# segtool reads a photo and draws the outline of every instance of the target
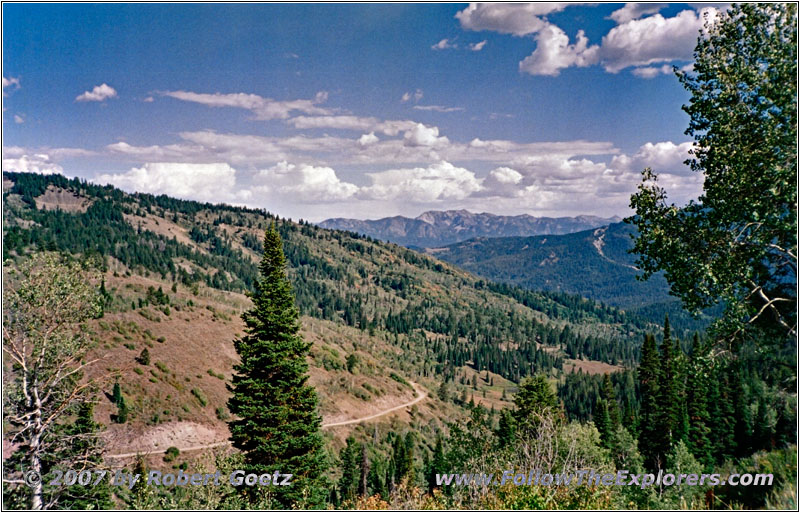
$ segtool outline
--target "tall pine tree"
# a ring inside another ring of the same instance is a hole
[[[242,315],[245,325],[245,335],[233,343],[241,361],[235,368],[228,405],[235,418],[229,424],[233,446],[244,452],[247,472],[294,474],[292,486],[271,488],[276,501],[283,508],[310,508],[322,506],[327,496],[324,475],[327,469],[316,390],[308,384],[308,364],[306,358],[312,345],[299,337],[299,314],[286,273],[286,264],[280,236],[272,223],[265,232],[263,257],[259,267],[260,276],[252,296],[253,307]]]
[[[664,325],[663,338],[661,349],[661,361],[659,379],[658,422],[661,435],[657,440],[657,450],[660,464],[662,469],[666,457],[672,450],[673,444],[677,442],[676,433],[679,429],[680,417],[680,398],[678,394],[677,354],[680,350],[678,343],[673,344],[670,331],[669,320],[666,316]]]
[[[686,407],[688,418],[688,428],[687,445],[695,457],[706,467],[710,467],[713,463],[711,444],[709,437],[711,431],[708,406],[709,382],[711,369],[708,359],[708,347],[700,342],[699,336],[695,333],[693,341],[691,358],[687,375],[686,391],[687,395]]]
[[[642,348],[642,355],[638,371],[638,378],[642,397],[641,402],[639,425],[639,448],[646,466],[649,471],[657,470],[659,463],[658,453],[659,445],[662,434],[662,430],[658,423],[659,409],[659,385],[660,363],[654,335],[646,334]]]

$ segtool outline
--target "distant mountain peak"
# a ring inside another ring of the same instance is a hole
[[[528,214],[509,216],[486,213],[474,213],[464,209],[439,211],[433,210],[424,212],[415,218],[397,216],[371,220],[363,220],[339,218],[322,221],[319,225],[325,228],[352,231],[380,239],[411,247],[439,247],[477,237],[499,237],[567,234],[607,225],[622,220],[617,216],[606,218],[590,215],[554,218],[532,216]]]

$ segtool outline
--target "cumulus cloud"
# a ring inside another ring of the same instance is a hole
[[[667,173],[678,176],[689,176],[696,174],[683,162],[690,158],[689,151],[694,147],[691,141],[677,144],[670,141],[653,143],[649,142],[641,146],[635,154],[629,156],[624,154],[616,156],[612,159],[612,167],[632,171],[637,173],[646,167],[651,167],[657,172]]]
[[[694,47],[706,19],[713,22],[719,7],[698,5],[667,18],[658,13],[666,4],[628,4],[612,13],[610,18],[618,23],[602,39],[599,44],[590,44],[583,30],[577,32],[574,43],[570,44],[570,37],[559,27],[546,20],[543,15],[562,10],[569,4],[473,4],[456,14],[463,28],[469,30],[488,30],[516,36],[531,36],[537,44],[534,52],[519,63],[519,71],[534,75],[558,76],[561,69],[599,64],[610,74],[632,67],[634,75],[643,78],[652,78],[662,73],[664,68],[655,65],[680,61],[691,61]]]
[[[379,138],[373,133],[375,132],[371,132],[363,135],[358,139],[358,144],[363,147],[365,147],[375,143],[379,142]]]
[[[620,24],[637,19],[649,14],[654,14],[667,7],[669,4],[661,3],[626,3],[625,6],[611,13],[609,18]]]
[[[464,29],[475,31],[481,31],[486,30],[519,36],[529,35],[537,32],[549,24],[540,17],[561,10],[572,4],[568,3],[552,3],[538,2],[534,3],[472,3],[466,8],[455,15]]]
[[[3,96],[7,96],[9,93],[6,92],[6,88],[11,88],[11,90],[15,90],[20,88],[20,81],[19,77],[9,77],[7,78],[3,76],[2,79],[2,84]]]
[[[488,41],[484,40],[477,43],[473,43],[469,44],[469,49],[476,52],[480,51],[484,48]]]
[[[117,97],[117,91],[112,87],[104,83],[102,85],[96,86],[90,91],[86,91],[75,98],[76,102],[94,101],[101,102],[107,99]]]
[[[436,105],[415,105],[412,109],[423,111],[432,111],[436,112],[445,113],[461,111],[466,110],[462,107],[448,107]]]
[[[226,163],[195,164],[185,163],[161,162],[159,163],[147,163],[138,168],[133,168],[126,172],[115,174],[102,174],[96,177],[96,181],[113,185],[127,191],[169,195],[181,198],[207,202],[229,202],[238,198],[245,199],[248,193],[236,193],[236,170]]]
[[[534,52],[519,63],[519,71],[535,75],[558,76],[561,69],[574,66],[583,67],[596,63],[598,59],[598,53],[599,47],[596,45],[588,46],[588,39],[582,30],[578,32],[575,44],[569,44],[569,38],[563,30],[553,24],[549,24],[536,34],[535,39],[537,43],[537,47]]]
[[[332,202],[345,200],[353,196],[359,188],[354,184],[343,182],[338,178],[334,169],[327,167],[319,167],[306,164],[293,164],[283,161],[270,168],[262,170],[256,176],[267,183],[256,188],[257,191],[270,193],[291,194],[294,200],[305,203],[316,202]]]
[[[708,7],[698,12],[694,10],[685,10],[670,18],[665,18],[659,14],[640,19],[632,20],[614,27],[602,39],[600,57],[605,70],[611,73],[616,73],[625,68],[635,66],[645,66],[657,63],[679,60],[686,61],[691,60],[693,50],[706,18],[715,19],[718,10]]]
[[[47,154],[25,154],[19,155],[15,158],[4,158],[2,161],[2,170],[5,172],[11,172],[34,173],[46,175],[57,174],[63,174],[63,168],[59,165],[51,160],[51,157]],[[17,152],[11,151],[10,154],[14,156]],[[5,147],[3,153],[8,153]]]
[[[455,49],[459,47],[448,38],[444,38],[437,43],[431,46],[431,49],[436,50]]]
[[[14,116],[14,122],[17,124],[23,124],[25,121],[23,117],[17,114],[15,115]]]
[[[421,123],[417,123],[413,128],[405,132],[403,139],[404,145],[413,147],[418,146],[434,147],[447,145],[449,142],[448,138],[444,136],[440,137],[438,127],[429,127]]]
[[[473,172],[444,161],[427,166],[407,169],[393,169],[381,172],[366,174],[372,181],[371,185],[361,189],[358,194],[359,198],[385,201],[396,200],[420,203],[464,199],[481,188],[480,183]]]
[[[327,92],[320,92],[312,99],[302,99],[287,101],[280,101],[260,96],[255,94],[239,93],[223,94],[218,92],[213,94],[191,92],[187,91],[166,91],[159,94],[184,101],[197,103],[211,107],[227,107],[244,109],[253,112],[258,120],[285,119],[289,118],[291,113],[295,111],[313,115],[328,115],[334,113],[329,109],[322,108],[317,106],[327,100],[328,96]]]

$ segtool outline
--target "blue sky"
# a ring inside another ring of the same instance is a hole
[[[115,4],[7,4],[3,4],[3,170],[60,173],[134,190],[267,208],[284,216],[317,220],[337,216],[371,218],[400,214],[414,216],[431,209],[463,208],[500,214],[567,215],[625,215],[642,167],[654,167],[678,203],[698,195],[702,181],[682,164],[692,143],[683,133],[689,120],[680,107],[689,99],[671,70],[673,65],[690,70],[693,48],[705,17],[716,15],[712,4],[385,4],[381,5]]]

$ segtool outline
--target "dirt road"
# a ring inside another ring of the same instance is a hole
[[[428,397],[427,393],[415,382],[409,382],[417,395],[416,398],[408,402],[382,411],[371,415],[349,420],[331,423],[323,423],[321,427],[326,428],[355,424],[375,419],[396,411],[410,407],[422,401]],[[226,440],[210,444],[185,447],[178,447],[181,453],[218,447],[229,445],[231,442]],[[166,452],[166,448],[162,450],[151,450],[146,453],[138,452],[133,452],[110,455],[105,455],[106,458],[117,459],[122,459],[136,456],[140,454],[161,454]]]

